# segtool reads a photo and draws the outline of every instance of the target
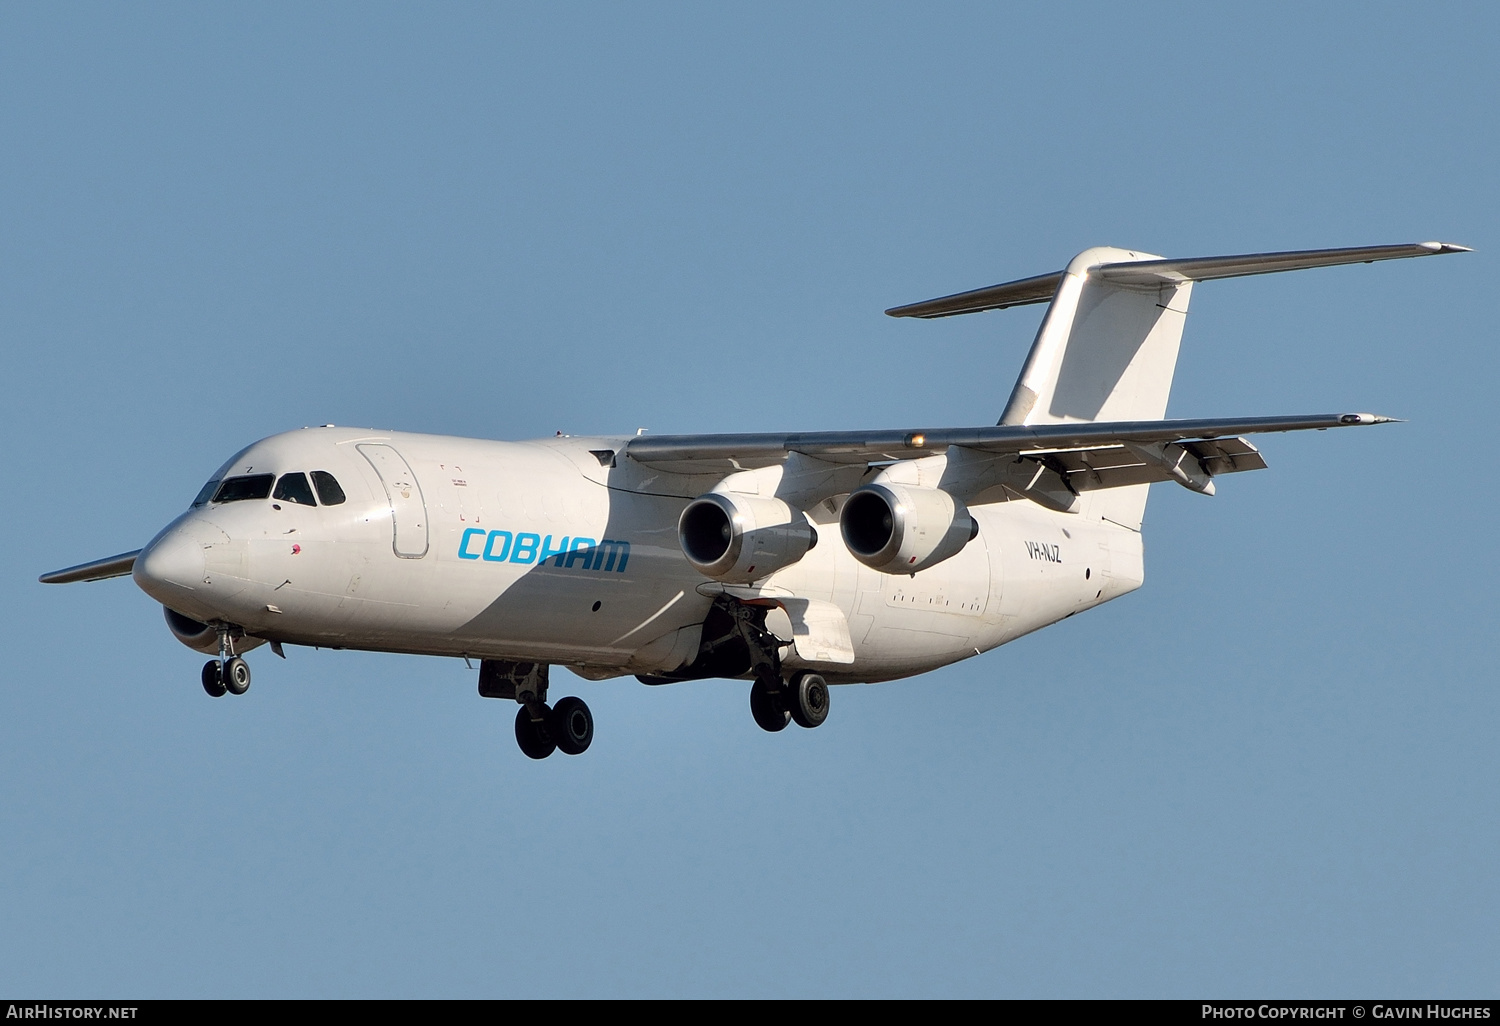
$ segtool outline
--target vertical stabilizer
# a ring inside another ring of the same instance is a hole
[[[1066,268],[999,423],[1003,425],[1033,425],[1075,422],[1158,420],[1165,415],[1193,282],[1189,280],[1126,284],[1090,277],[1090,267],[1160,259],[1153,255],[1098,246],[1077,255]],[[1139,531],[1150,485],[1140,484],[1091,493],[1090,513]]]
[[[1154,420],[1164,417],[1193,282],[1187,280],[1129,284],[1089,277],[1090,267],[1161,259],[1153,255],[1098,246],[1076,256],[1062,274],[1051,303],[999,423],[1006,426],[1098,421]]]

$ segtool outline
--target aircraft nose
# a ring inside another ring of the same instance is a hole
[[[189,520],[170,527],[150,543],[137,558],[132,575],[136,584],[149,595],[166,605],[188,593],[203,588],[206,575],[205,547],[228,542],[228,537],[222,530],[205,521]]]

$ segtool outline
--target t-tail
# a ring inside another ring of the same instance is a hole
[[[890,316],[935,318],[1051,301],[999,423],[1003,426],[1032,426],[1076,423],[1160,421],[1165,414],[1194,282],[1342,264],[1468,251],[1467,247],[1436,242],[1418,244],[1177,259],[1109,247],[1089,248],[1072,259],[1064,270],[887,310]],[[1095,514],[1139,531],[1149,486],[1143,483],[1093,492]]]

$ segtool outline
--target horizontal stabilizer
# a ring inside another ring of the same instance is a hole
[[[1101,263],[1088,268],[1088,278],[1123,285],[1151,286],[1191,281],[1201,281],[1328,266],[1471,251],[1467,246],[1437,242],[1414,244],[1282,252],[1179,259],[1158,259]],[[892,317],[936,318],[1050,301],[1065,271],[1061,271],[889,309],[885,312]]]
[[[1052,299],[1064,272],[1059,271],[890,309],[884,312],[893,317],[915,317],[929,319],[1044,302]]]
[[[1418,244],[1284,252],[1185,259],[1166,259],[1106,264],[1090,269],[1090,277],[1123,284],[1153,285],[1184,281],[1201,281],[1338,265],[1470,251],[1467,247],[1437,242],[1426,242]]]
[[[41,575],[39,579],[40,583],[58,584],[101,580],[130,575],[141,549],[97,560]]]

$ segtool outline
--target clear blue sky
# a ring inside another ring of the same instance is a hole
[[[6,5],[0,8],[0,409],[11,495],[0,557],[0,992],[114,996],[1495,995],[1500,911],[1494,433],[1498,16],[1494,5],[772,5],[739,5]],[[906,682],[838,690],[825,727],[766,736],[750,720],[743,683],[558,682],[594,707],[599,734],[586,757],[531,763],[515,749],[508,706],[482,700],[461,661],[294,650],[284,663],[259,651],[247,699],[211,702],[197,685],[198,664],[129,581],[43,588],[37,573],[142,545],[240,445],[278,431],[323,421],[507,439],[573,432],[815,429],[993,423],[1015,378],[1040,307],[930,323],[885,319],[885,306],[1057,269],[1082,247],[1107,243],[1181,256],[1437,239],[1477,246],[1473,255],[1205,284],[1195,292],[1170,414],[1215,417],[1366,409],[1410,419],[1406,425],[1265,440],[1270,471],[1226,480],[1213,500],[1158,485],[1147,515],[1147,584],[1138,593],[977,659]]]

